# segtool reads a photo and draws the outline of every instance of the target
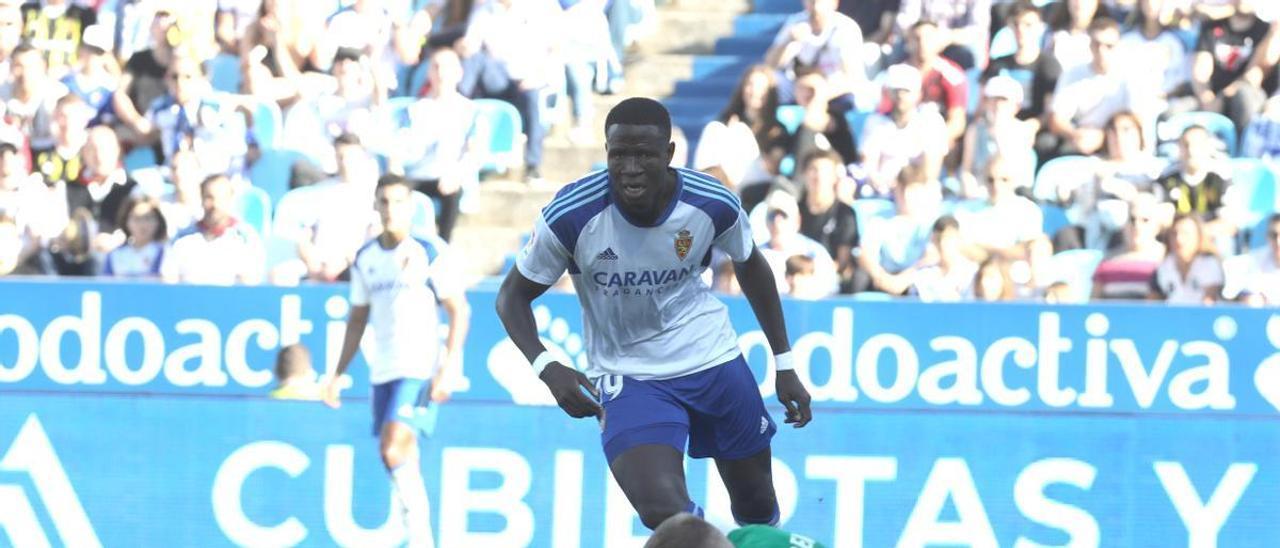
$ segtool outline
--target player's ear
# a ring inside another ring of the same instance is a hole
[[[666,163],[669,165],[674,157],[676,145],[674,141],[670,141],[667,146],[666,153]]]

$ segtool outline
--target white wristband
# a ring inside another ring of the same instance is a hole
[[[783,371],[789,371],[794,369],[794,359],[790,351],[774,355],[775,363],[775,370],[780,372]]]
[[[549,351],[543,351],[532,363],[532,367],[536,376],[540,377],[541,374],[547,366],[556,360],[550,353]]]

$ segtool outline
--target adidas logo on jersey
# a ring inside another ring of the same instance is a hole
[[[618,255],[610,248],[608,248],[597,255],[596,261],[604,260],[615,261],[619,259]]]

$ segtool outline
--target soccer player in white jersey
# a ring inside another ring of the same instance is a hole
[[[350,300],[352,305],[337,369],[325,390],[325,402],[333,407],[339,406],[340,378],[354,357],[367,324],[373,324],[377,353],[369,363],[373,410],[373,434],[380,438],[380,453],[400,505],[411,547],[432,546],[429,502],[420,472],[417,433],[428,435],[433,431],[437,405],[448,398],[447,388],[441,381],[461,353],[469,323],[469,310],[456,265],[451,263],[448,245],[437,237],[410,234],[414,212],[411,187],[404,178],[389,174],[378,181],[375,206],[384,227],[380,235],[359,249],[351,266]],[[441,353],[438,336],[438,305],[448,316],[448,335]]]
[[[775,354],[777,395],[786,408],[786,422],[800,428],[811,420],[810,397],[794,371],[779,298],[771,268],[753,243],[749,222],[736,197],[715,179],[695,171],[668,167],[674,152],[669,114],[659,102],[645,98],[630,98],[613,107],[606,119],[607,170],[591,174],[563,188],[538,217],[531,239],[498,292],[497,311],[508,333],[565,412],[574,418],[597,416],[602,428],[602,445],[614,477],[646,526],[652,529],[671,516],[684,511],[702,514],[688,496],[683,468],[684,448],[693,458],[714,458],[730,497],[733,516],[741,524],[776,524],[780,517],[771,475],[770,441],[776,429],[740,350],[726,308],[700,279],[715,247],[731,257],[742,288]],[[554,360],[539,339],[530,304],[568,270],[583,306],[588,370],[582,373]]]

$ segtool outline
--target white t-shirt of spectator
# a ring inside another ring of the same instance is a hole
[[[1140,84],[1126,75],[1120,67],[1107,74],[1098,74],[1091,64],[1084,64],[1064,72],[1056,87],[1050,107],[1050,113],[1064,116],[1077,126],[1087,128],[1102,129],[1115,114],[1125,110],[1137,112],[1140,118],[1153,107],[1154,93],[1146,93]]]
[[[52,117],[57,101],[70,91],[65,85],[55,80],[51,80],[43,91],[25,102],[14,97],[14,83],[10,81],[0,86],[0,100],[3,100],[3,116],[18,119],[23,122],[19,128],[29,140],[30,147],[34,149],[51,148],[55,139],[52,127]]]
[[[388,83],[392,90],[396,84],[395,79],[400,61],[392,44],[393,32],[391,14],[385,9],[371,13],[363,14],[348,6],[334,15],[328,21],[325,32],[324,40],[328,41],[328,52],[335,52],[340,48],[346,48],[368,53],[371,60],[378,65],[375,70],[380,71],[380,76],[392,78]],[[332,58],[321,60],[326,70],[332,65]]]
[[[878,252],[877,258],[884,269],[891,273],[899,273],[916,264],[923,256],[928,246],[933,219],[920,219],[899,215],[889,218],[876,218],[869,223],[864,242],[864,251]]]
[[[989,204],[971,211],[959,210],[955,214],[962,232],[969,241],[991,248],[1004,249],[1014,245],[1031,241],[1042,234],[1043,214],[1039,207],[1029,200],[1017,195],[997,204]]]
[[[758,248],[772,269],[780,292],[784,294],[791,292],[786,281],[786,263],[789,258],[796,255],[802,255],[814,261],[814,273],[815,283],[823,287],[826,296],[835,294],[839,289],[839,279],[835,264],[826,248],[816,241],[801,234],[795,234],[790,245],[783,249],[773,249],[767,241]]]
[[[103,262],[101,275],[125,278],[152,278],[159,277],[161,266],[166,249],[163,242],[152,242],[140,248],[127,243],[120,246],[108,253]]]
[[[171,158],[184,138],[189,136],[192,140],[192,146],[201,159],[201,164],[211,173],[231,173],[240,171],[247,151],[244,119],[236,110],[210,96],[186,105],[181,105],[169,94],[158,98],[148,110],[147,117],[158,129],[160,142],[165,158]]]
[[[863,165],[864,169],[877,172],[886,180],[894,180],[901,169],[907,165],[919,161],[928,153],[941,158],[946,155],[949,145],[945,121],[935,108],[921,107],[905,127],[899,127],[890,116],[875,113],[869,117],[859,142],[859,149],[865,152],[876,151],[879,160],[877,165]]]
[[[694,152],[694,168],[701,170],[717,166],[724,170],[726,177],[735,184],[741,185],[764,181],[771,177],[762,164],[759,145],[750,127],[741,121],[732,121],[727,124],[718,120],[713,120],[705,126]]]
[[[798,12],[787,18],[773,41],[772,47],[778,47],[790,41],[792,29],[802,24],[810,31],[801,40],[802,46],[794,61],[795,66],[816,67],[823,75],[828,76],[844,70],[847,61],[856,61],[855,66],[861,66],[863,37],[860,27],[852,18],[840,13],[833,14],[829,25],[819,34],[812,33],[812,26],[808,24],[809,16],[807,12]],[[789,78],[794,78],[794,74],[788,74]]]
[[[374,200],[374,189],[370,185],[331,180],[289,191],[279,202],[273,225],[276,229],[275,236],[293,242],[308,240],[322,253],[326,255],[324,259],[335,262],[348,260],[367,242],[373,227],[377,226],[377,216],[373,208]]]
[[[175,239],[169,252],[165,254],[161,264],[161,274],[165,280],[204,285],[233,285],[242,281],[247,284],[255,284],[261,282],[265,260],[265,253],[260,237],[251,226],[234,220],[227,227],[206,233],[199,230],[199,224]]]
[[[970,295],[979,264],[965,260],[960,263],[952,266],[949,271],[944,271],[941,266],[935,264],[919,269],[914,276],[912,286],[909,290],[909,294],[916,296],[923,302],[956,302],[964,300]]]
[[[239,39],[243,39],[248,26],[257,20],[261,8],[262,0],[217,0],[217,11],[231,13],[234,17],[234,34]]]
[[[1246,293],[1261,296],[1267,304],[1273,306],[1280,305],[1280,264],[1271,249],[1267,246],[1253,251],[1249,255],[1250,259],[1248,262],[1249,270],[1244,282],[1244,289]]]
[[[435,237],[408,237],[391,249],[384,248],[375,237],[360,249],[351,268],[350,301],[353,305],[369,305],[375,346],[368,360],[371,384],[380,384],[401,378],[430,379],[437,366],[440,341],[438,334],[439,320],[438,301],[460,295],[464,288],[457,274],[460,266],[453,264],[447,243]]]
[[[562,37],[561,20],[561,10],[558,4],[550,0],[524,0],[512,3],[510,9],[495,1],[486,2],[474,10],[469,21],[467,31],[468,39],[478,39],[493,63],[488,64],[482,77],[487,87],[496,88],[503,76],[512,81],[532,80],[537,81],[552,77],[551,70],[555,67],[562,67],[551,54],[553,41]]]
[[[1118,57],[1123,71],[1138,79],[1148,82],[1160,82],[1160,90],[1167,95],[1190,80],[1190,63],[1186,47],[1180,39],[1171,32],[1163,32],[1154,39],[1148,40],[1140,30],[1132,30],[1123,35],[1118,47]]]
[[[1206,288],[1216,286],[1221,287],[1224,282],[1224,274],[1221,261],[1213,255],[1203,254],[1193,259],[1185,279],[1181,277],[1176,265],[1176,260],[1171,254],[1160,264],[1153,276],[1151,289],[1168,303],[1175,304],[1203,304]]]
[[[452,175],[460,175],[471,179],[478,178],[478,165],[464,165],[467,144],[477,133],[477,109],[473,101],[461,96],[447,101],[433,98],[424,98],[413,103],[408,109],[408,126],[399,132],[398,138],[390,146],[402,147],[399,157],[408,159],[404,166],[405,177],[415,180],[436,180]]]

